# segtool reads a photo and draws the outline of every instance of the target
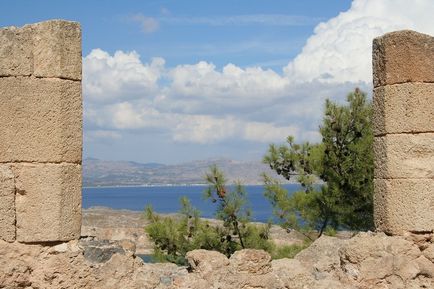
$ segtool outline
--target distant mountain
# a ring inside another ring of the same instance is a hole
[[[88,158],[83,161],[83,186],[110,186],[133,185],[167,185],[171,184],[175,185],[186,184],[204,184],[203,178],[209,167],[215,164],[224,172],[229,184],[239,180],[244,184],[262,184],[261,175],[264,172],[278,178],[283,182],[285,182],[284,178],[279,178],[268,166],[258,161],[238,161],[226,159],[214,159],[194,161],[190,162],[173,165],[167,165],[156,163],[140,163],[129,161],[109,161],[92,158]]]

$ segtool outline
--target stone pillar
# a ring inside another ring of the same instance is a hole
[[[375,186],[374,201],[374,217],[377,230],[390,234],[400,235],[408,232],[421,233],[434,231],[434,37],[412,31],[399,31],[386,34],[373,40],[374,120]]]
[[[24,26],[20,28],[10,27],[0,29],[0,239],[8,241],[35,242],[65,241],[79,238],[81,225],[81,173],[82,151],[82,105],[81,82],[81,29],[78,23],[59,20],[54,20]]]

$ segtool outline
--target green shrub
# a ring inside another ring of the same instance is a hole
[[[186,197],[181,198],[181,210],[177,217],[163,217],[154,213],[151,207],[147,207],[145,213],[146,219],[151,223],[144,229],[154,244],[154,260],[162,262],[171,262],[182,265],[186,264],[185,256],[187,252],[196,249],[214,250],[222,253],[229,257],[236,251],[245,248],[262,249],[270,252],[274,251],[274,246],[269,240],[269,225],[256,225],[250,223],[250,213],[246,205],[246,192],[240,184],[236,185],[234,190],[228,189],[222,172],[215,165],[206,176],[209,186],[205,192],[206,197],[216,204],[216,216],[223,224],[212,224],[199,218],[199,211],[193,207]]]
[[[274,249],[271,253],[272,259],[292,258],[301,251],[310,246],[311,242],[305,242],[304,244],[300,245],[295,245],[297,244],[291,245],[287,245],[276,247]]]

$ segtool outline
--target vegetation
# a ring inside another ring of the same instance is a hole
[[[276,180],[264,175],[265,189],[265,195],[271,202],[274,208],[274,212],[281,222],[282,226],[296,229],[317,230],[320,236],[325,230],[331,231],[342,228],[358,230],[364,230],[373,228],[373,206],[372,202],[373,186],[373,154],[372,149],[373,135],[371,123],[372,111],[372,106],[366,99],[366,95],[357,89],[347,96],[348,105],[341,105],[328,100],[325,104],[325,115],[320,130],[322,137],[322,142],[318,144],[303,143],[297,144],[292,136],[288,136],[286,145],[270,145],[269,150],[263,160],[280,175],[289,180],[295,177],[304,189],[289,196],[287,191]]]
[[[238,237],[239,244],[242,248],[246,248],[243,240],[245,233],[241,231],[246,228],[246,224],[250,218],[250,212],[246,207],[246,192],[239,182],[235,186],[235,190],[229,192],[226,187],[226,181],[222,172],[216,166],[212,166],[209,173],[206,174],[205,178],[208,184],[208,188],[205,191],[205,196],[213,202],[218,204],[216,215],[217,218],[223,221],[223,226],[230,231],[232,231],[234,236]],[[231,238],[229,234],[227,238]]]
[[[222,225],[209,223],[211,222],[200,219],[198,210],[194,209],[186,197],[181,198],[181,211],[178,217],[161,217],[154,213],[151,207],[146,207],[146,219],[151,222],[145,229],[150,238],[154,241],[154,259],[161,261],[167,261],[179,264],[186,264],[185,256],[187,252],[196,249],[203,249],[219,251],[229,257],[237,250],[245,248],[263,249],[271,253],[274,249],[274,245],[269,241],[269,225],[256,225],[250,224],[250,213],[246,206],[246,192],[240,184],[236,184],[233,191],[227,188],[223,173],[214,165],[206,175],[206,179],[209,185],[205,192],[205,196],[217,205],[216,218],[222,221]]]
[[[265,196],[270,200],[283,227],[309,231],[315,228],[320,234],[327,233],[333,235],[340,228],[359,230],[371,229],[373,225],[372,213],[373,173],[373,154],[371,149],[373,138],[371,123],[372,108],[364,93],[357,89],[346,97],[349,104],[341,105],[327,100],[325,106],[325,115],[320,130],[322,142],[318,144],[303,143],[297,144],[292,136],[287,137],[287,144],[279,146],[272,144],[263,160],[274,170],[288,180],[295,178],[301,185],[303,189],[290,195],[277,180],[264,174]],[[269,240],[270,225],[264,226],[250,224],[250,213],[246,201],[246,193],[242,185],[238,183],[233,186],[227,186],[224,174],[214,165],[205,176],[208,186],[204,193],[205,197],[217,206],[215,216],[222,223],[214,223],[201,219],[199,211],[194,208],[186,197],[181,199],[182,209],[177,217],[162,217],[154,213],[151,207],[146,208],[146,218],[151,222],[145,229],[149,236],[155,243],[155,258],[160,261],[167,261],[179,264],[186,264],[185,256],[187,252],[196,249],[216,250],[228,256],[232,255],[235,251],[244,248],[264,249],[270,253],[273,258],[292,257],[310,244],[278,247]]]
[[[269,253],[271,253],[272,260],[273,259],[292,258],[301,251],[306,248],[312,243],[308,241],[307,241],[300,245],[295,244],[293,245],[286,245],[278,247],[279,246],[274,246],[273,250]]]

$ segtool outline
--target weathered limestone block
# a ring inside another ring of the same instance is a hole
[[[33,68],[33,64],[32,51],[33,45],[29,42],[31,30],[29,26],[22,27],[24,28],[8,27],[0,29],[0,76],[6,76],[31,75]]]
[[[16,227],[17,225],[16,237],[18,241],[23,242],[65,241],[79,238],[81,227],[81,165],[75,164],[26,164],[14,164],[12,168],[15,176],[16,196],[15,202],[16,210]]]
[[[221,269],[227,267],[230,263],[228,258],[224,255],[218,252],[214,251],[209,251],[201,249],[197,249],[187,253],[186,256],[187,259],[193,272],[200,274],[202,276],[207,277],[212,274]]]
[[[6,77],[0,79],[0,122],[3,128],[0,137],[0,162],[66,162],[81,163],[82,155],[82,109],[81,82],[59,79],[50,79],[27,77]]]
[[[0,164],[0,239],[9,242],[13,242],[15,239],[15,189],[14,176],[10,167],[10,165],[4,164]]]
[[[38,77],[54,77],[71,79],[76,80],[81,80],[82,66],[81,43],[81,30],[79,22],[72,22],[61,20],[51,20],[31,25],[33,31],[32,35],[33,45],[33,53],[34,69],[33,74]]]
[[[271,256],[266,252],[262,250],[248,249],[244,249],[235,252],[230,258],[231,265],[236,272],[256,274],[264,274],[268,273],[272,270],[271,265]]]
[[[373,105],[374,109],[373,121],[374,131],[374,135],[382,135],[388,133],[430,132],[434,132],[434,83],[405,83],[407,84],[390,85],[374,89]]]
[[[400,235],[406,232],[425,232],[434,230],[434,179],[374,179],[375,192],[374,197],[374,214],[375,224],[377,229],[386,233]]]
[[[380,137],[375,137],[374,141],[375,167],[374,174],[376,178],[383,178],[387,179],[394,178],[434,178],[434,133],[420,133],[418,134],[391,134]]]
[[[0,30],[0,76],[26,76],[33,75],[37,77],[58,78],[63,78],[75,80],[81,80],[82,59],[81,50],[81,29],[79,23],[60,20],[52,20],[24,26],[20,28],[14,27],[7,27]]]
[[[428,35],[408,30],[405,30],[388,33],[373,40],[373,75],[374,87],[407,82],[434,82],[434,38]]]

